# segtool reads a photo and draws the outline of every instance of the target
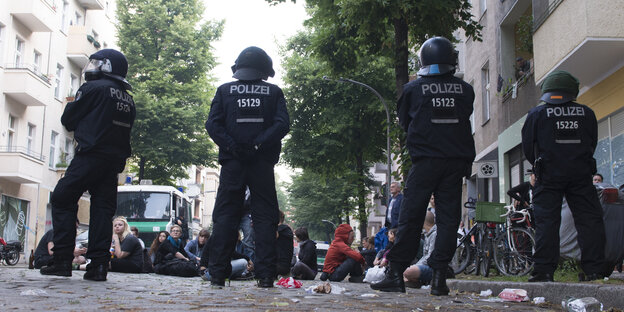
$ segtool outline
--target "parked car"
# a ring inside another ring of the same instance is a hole
[[[317,258],[317,268],[318,272],[322,272],[325,259],[327,252],[329,248],[329,244],[327,242],[321,241],[315,241],[316,242]]]

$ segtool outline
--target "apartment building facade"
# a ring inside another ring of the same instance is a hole
[[[595,156],[598,162],[598,171],[605,177],[605,181],[619,186],[624,183],[623,153],[624,149],[624,103],[622,99],[624,95],[624,50],[624,2],[616,0],[473,0],[473,14],[483,27],[483,42],[475,42],[463,37],[466,62],[464,79],[473,85],[475,92],[474,132],[477,154],[473,170],[473,177],[467,182],[468,196],[478,200],[501,202],[511,202],[505,191],[529,178],[524,173],[531,167],[521,151],[521,131],[527,112],[538,104],[541,93],[539,87],[547,74],[555,70],[566,70],[580,79],[581,87],[577,102],[590,106],[596,113],[599,123],[599,141]],[[486,177],[483,164],[495,165],[493,177]]]
[[[0,12],[0,192],[1,196],[0,217],[0,235],[7,240],[21,240],[25,250],[34,249],[38,240],[51,226],[51,210],[48,198],[74,155],[73,133],[67,132],[60,122],[62,112],[83,81],[81,75],[82,68],[87,64],[89,55],[103,48],[116,48],[114,9],[114,0],[4,0]],[[89,223],[88,214],[89,197],[85,194],[79,204],[79,218],[82,223]]]

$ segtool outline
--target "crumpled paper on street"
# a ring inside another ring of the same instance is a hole
[[[302,282],[298,281],[291,277],[287,278],[282,278],[278,281],[276,285],[279,287],[284,288],[301,288],[302,286]]]
[[[314,293],[337,294],[341,294],[346,290],[342,287],[334,285],[333,286],[328,282],[324,282],[326,283],[316,284],[318,285],[308,287],[306,290],[307,293]]]
[[[501,293],[497,296],[505,301],[517,302],[528,301],[529,299],[527,291],[523,289],[519,289],[505,288]]]

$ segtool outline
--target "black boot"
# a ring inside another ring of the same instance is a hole
[[[107,281],[108,262],[100,263],[95,263],[91,263],[87,265],[87,270],[83,277],[84,280],[99,281]]]
[[[402,270],[396,266],[391,266],[387,268],[386,273],[384,279],[376,283],[371,284],[370,287],[375,290],[378,290],[388,292],[401,292],[405,293],[406,291],[403,276],[403,270]]]
[[[446,283],[446,273],[447,275],[446,269],[434,269],[431,284],[431,294],[437,296],[448,295],[449,291],[449,289]]]
[[[274,279],[272,278],[266,277],[264,278],[260,278],[258,281],[257,286],[261,288],[270,288],[274,287],[274,283],[273,285]]]
[[[54,258],[52,262],[48,265],[41,268],[39,272],[43,275],[51,275],[71,277],[72,275],[72,259],[64,259]]]
[[[551,273],[545,273],[533,272],[531,276],[528,280],[528,282],[552,282],[554,281],[553,274]]]

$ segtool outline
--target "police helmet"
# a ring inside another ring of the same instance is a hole
[[[243,50],[239,55],[234,64],[231,68],[233,73],[233,78],[249,81],[262,79],[266,80],[276,74],[272,67],[272,60],[263,49],[253,46],[251,46]]]
[[[552,71],[545,79],[541,86],[541,90],[543,94],[540,100],[550,104],[560,104],[575,100],[579,91],[579,80],[575,77],[566,71]]]
[[[91,55],[90,60],[83,70],[84,77],[87,81],[99,79],[103,76],[107,76],[116,80],[121,81],[128,90],[131,90],[131,86],[125,78],[127,74],[128,64],[126,57],[119,51],[112,49],[102,49]]]
[[[418,71],[418,75],[423,76],[431,76],[442,75],[448,73],[454,73],[456,68],[458,52],[454,48],[453,44],[447,39],[443,37],[434,37],[425,41],[422,46],[420,52],[420,61],[422,68]]]

